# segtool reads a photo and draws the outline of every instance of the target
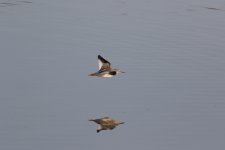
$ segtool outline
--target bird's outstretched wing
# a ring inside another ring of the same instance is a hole
[[[100,55],[98,55],[98,59],[99,71],[107,70],[110,69],[111,64],[109,63],[111,62],[109,62]]]

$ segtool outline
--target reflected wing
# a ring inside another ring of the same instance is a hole
[[[98,56],[98,60],[99,70],[106,70],[110,69],[110,64],[111,66],[110,62],[109,62],[101,56],[99,54]]]
[[[104,117],[104,118],[95,119],[91,119],[88,121],[93,121],[98,124],[108,124],[109,120],[110,121],[112,120],[108,117]]]
[[[92,121],[98,124],[102,123],[101,122],[101,119],[92,119],[88,121]]]

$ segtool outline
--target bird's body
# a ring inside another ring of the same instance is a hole
[[[105,78],[108,77],[112,77],[118,74],[119,73],[125,73],[119,69],[113,68],[111,68],[111,63],[102,57],[103,56],[98,55],[98,59],[99,71],[98,71],[94,73],[88,75],[90,76],[105,77]]]
[[[97,132],[100,132],[102,130],[111,130],[115,128],[117,126],[121,124],[124,124],[124,122],[119,122],[109,117],[105,117],[103,118],[95,119],[91,119],[88,121],[92,121],[96,123],[97,123]]]

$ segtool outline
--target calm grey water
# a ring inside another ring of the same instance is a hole
[[[142,150],[200,150],[225,149],[225,37],[225,2],[221,0],[192,0],[188,1],[146,0],[64,0],[28,0],[24,1],[14,0],[0,0],[0,130],[0,150],[64,150],[91,149],[96,150],[103,149],[112,150],[117,149]],[[95,78],[86,75],[97,70],[97,54],[100,54],[111,62],[113,66],[123,69],[126,73],[110,79]],[[96,125],[88,121],[88,119],[101,117],[110,116],[126,123],[113,130],[96,133]]]

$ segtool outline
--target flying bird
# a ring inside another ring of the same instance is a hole
[[[121,70],[116,68],[111,68],[111,63],[105,59],[100,55],[98,55],[98,61],[99,71],[98,71],[94,73],[89,74],[89,76],[105,77],[112,77],[118,74],[119,73],[125,73]]]
[[[119,122],[109,117],[105,117],[103,118],[95,119],[91,119],[88,121],[92,121],[96,123],[97,125],[97,133],[101,131],[102,130],[111,130],[115,128],[117,126],[121,124],[124,124],[124,122]]]

